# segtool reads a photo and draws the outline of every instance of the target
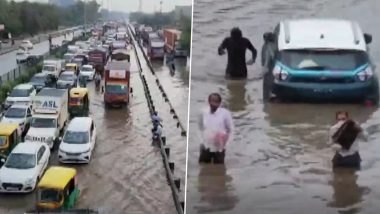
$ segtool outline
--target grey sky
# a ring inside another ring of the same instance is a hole
[[[98,3],[102,4],[104,8],[107,8],[107,1],[109,4],[109,9],[111,10],[127,12],[131,12],[136,11],[138,10],[139,0],[97,0]],[[192,4],[192,0],[161,0],[163,1],[162,8],[164,12],[173,10],[175,6],[176,5],[190,5]],[[160,7],[160,0],[140,0],[144,3],[142,3],[142,8],[144,12],[150,12],[159,11]],[[44,2],[48,2],[48,0],[30,0],[28,1]],[[21,0],[15,0],[18,1],[23,1]]]

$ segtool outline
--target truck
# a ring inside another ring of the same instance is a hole
[[[29,129],[27,133],[25,138],[25,142],[36,142],[47,143],[50,148],[54,148],[54,143],[58,142],[60,135],[63,131],[67,123],[69,118],[68,107],[68,93],[67,89],[43,88],[34,98],[32,104],[32,116]]]
[[[179,42],[181,38],[181,31],[174,29],[164,29],[163,34],[164,39],[165,43],[165,51],[168,52],[172,52],[174,49],[175,53],[175,56],[178,57],[187,57],[188,54],[186,50],[185,50],[181,47]]]
[[[126,60],[121,61],[112,61],[108,62],[105,68],[105,78],[103,91],[104,95],[104,103],[107,108],[111,106],[117,105],[122,106],[127,106],[129,102],[130,78],[130,63]]]
[[[62,62],[59,60],[44,60],[43,63],[42,73],[51,74],[55,76],[56,77],[58,77],[61,72],[62,68]]]

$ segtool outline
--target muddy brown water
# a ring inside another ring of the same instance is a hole
[[[81,194],[76,207],[96,209],[103,213],[139,213],[143,214],[148,213],[176,213],[172,198],[171,191],[168,185],[159,150],[151,145],[151,122],[141,80],[137,72],[136,56],[131,57],[132,66],[131,86],[134,88],[129,109],[104,109],[103,97],[100,92],[96,92],[93,82],[89,83],[91,102],[91,117],[95,120],[98,135],[95,149],[90,164],[86,165],[67,165],[78,169],[78,177]],[[36,194],[0,194],[0,213],[22,213],[27,209],[33,208],[35,195]],[[171,147],[171,157],[177,164],[176,168],[178,177],[182,178],[184,189],[186,146],[186,138],[181,137],[179,131],[166,131],[168,143]],[[173,120],[164,102],[157,102],[157,107],[168,111],[162,112],[161,116],[167,129],[171,126],[169,122]],[[186,84],[175,83],[176,81],[181,82],[180,75],[167,82],[173,81],[173,84],[163,87],[184,87],[183,91],[187,94]],[[51,156],[51,165],[59,165],[57,158],[57,150]],[[158,94],[158,87],[156,90],[152,82],[148,81],[152,94]],[[180,94],[181,88],[173,91]]]
[[[378,14],[380,10],[380,2],[376,0],[349,1],[343,0],[332,1],[320,0],[261,1],[239,0],[234,1],[196,0],[194,7],[193,48],[192,63],[189,138],[187,202],[187,213],[257,213],[261,214],[328,213],[379,213],[380,186],[378,180],[380,176],[379,140],[380,136],[380,112],[378,108],[365,107],[361,105],[331,104],[265,104],[262,99],[262,69],[258,63],[248,67],[249,77],[247,81],[226,81],[224,77],[226,56],[217,57],[217,47],[233,26],[240,26],[244,36],[248,37],[260,52],[263,43],[262,34],[273,29],[279,21],[288,18],[313,17],[333,17],[357,20],[365,32],[371,33],[374,38],[371,46],[371,54],[375,64],[380,64],[380,35]],[[200,109],[206,105],[207,95],[212,92],[221,92],[225,106],[232,111],[235,125],[234,139],[227,149],[225,166],[205,165],[198,164],[200,138],[197,126],[197,117]],[[361,143],[362,171],[341,170],[334,173],[331,167],[332,150],[326,146],[328,128],[334,121],[334,113],[338,110],[347,110],[369,133],[369,141]],[[261,62],[259,57],[255,62]]]

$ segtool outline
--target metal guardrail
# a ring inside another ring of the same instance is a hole
[[[182,131],[181,130],[181,134],[184,138],[187,134],[187,132],[185,127],[179,118],[177,114],[164,89],[159,80],[159,79],[155,73],[154,69],[151,63],[140,42],[137,42],[138,45],[144,57],[147,64],[150,69],[151,73],[155,76],[157,85],[163,96],[165,100],[165,102],[167,102],[170,108],[170,113],[173,114],[173,119],[176,119],[177,121],[177,127],[180,127]],[[137,41],[136,35],[133,31],[131,27],[132,26],[128,26],[131,33],[136,41]]]
[[[185,201],[181,200],[179,195],[180,191],[180,179],[174,177],[174,170],[175,166],[174,162],[169,161],[170,152],[170,148],[166,146],[166,137],[160,137],[156,143],[158,144],[163,161],[164,166],[169,184],[170,185],[173,199],[178,214],[184,214],[184,209]],[[135,45],[136,39],[134,36],[134,41],[132,42],[134,51],[136,56],[138,65],[140,78],[141,78],[143,83],[145,95],[147,100],[148,107],[151,115],[155,112],[154,105],[150,92],[149,87],[146,81],[145,76],[141,73],[143,72],[140,60],[137,54],[136,46]],[[128,31],[131,32],[130,26]]]

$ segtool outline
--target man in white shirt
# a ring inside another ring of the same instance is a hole
[[[232,133],[233,127],[233,123],[231,113],[226,109],[220,106],[222,101],[221,96],[217,93],[213,93],[208,96],[209,107],[202,112],[199,122],[199,127],[203,137],[203,143],[201,144],[199,162],[202,163],[210,163],[223,164],[225,156],[225,148],[228,141]]]

